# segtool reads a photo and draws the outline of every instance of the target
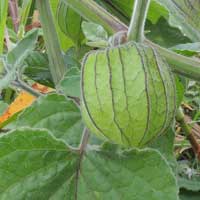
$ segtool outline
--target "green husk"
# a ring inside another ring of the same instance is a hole
[[[166,62],[153,48],[134,42],[130,42],[124,45],[99,51],[94,51],[88,54],[83,61],[82,74],[82,113],[85,123],[92,132],[101,137],[126,146],[130,146],[139,147],[143,146],[157,136],[165,132],[171,124],[174,118],[176,107],[176,91],[174,82],[174,78]]]

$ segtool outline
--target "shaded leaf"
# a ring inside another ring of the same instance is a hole
[[[54,17],[54,21],[56,28],[56,29],[60,43],[61,46],[63,51],[65,51],[73,45],[73,43],[70,38],[65,35],[61,30],[57,22],[56,17],[57,8],[59,3],[59,0],[50,0],[51,8],[52,8],[52,12]]]
[[[181,0],[156,0],[156,1],[165,6],[166,9],[168,9],[169,15],[169,22],[171,26],[174,26],[179,28],[182,32],[184,34],[189,37],[192,41],[199,41],[200,39],[200,3],[199,1],[191,0],[179,1]]]
[[[200,198],[200,192],[194,192],[183,190],[181,190],[180,195],[180,200],[199,200]]]
[[[83,20],[81,16],[78,14],[71,8],[62,0],[60,0],[58,5],[57,12],[57,21],[62,32],[72,39],[72,40],[75,44],[80,45],[82,40],[84,39],[84,36],[81,27],[82,20]]]
[[[179,29],[174,27],[171,27],[167,20],[163,17],[160,17],[156,24],[154,24],[150,21],[148,20],[147,19],[145,28],[147,32],[146,33],[146,37],[152,41],[164,47],[166,47],[168,48],[179,44],[191,42],[190,41],[187,37],[183,35]]]
[[[178,183],[180,188],[184,188],[188,190],[195,191],[197,192],[200,191],[200,177],[196,176],[196,177],[191,178],[193,179],[187,179],[182,177],[178,177]]]
[[[54,86],[51,74],[49,68],[49,63],[47,55],[43,53],[41,53],[37,51],[33,51],[25,60],[26,68],[24,72],[25,76],[26,75],[35,81],[48,86],[53,87],[55,87]]]

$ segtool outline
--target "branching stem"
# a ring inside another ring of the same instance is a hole
[[[93,1],[89,0],[63,0],[67,3],[78,13],[86,19],[93,22],[101,24],[109,33],[114,34],[117,32],[122,31],[128,31],[128,27],[119,20],[114,17]],[[172,69],[172,71],[176,73],[195,80],[199,81],[200,73],[200,61],[196,59],[197,60],[184,56],[180,55],[167,49],[160,46],[152,42],[145,38],[144,39],[144,43],[145,43],[154,47],[158,50],[158,52],[166,58]],[[143,0],[138,0],[141,1]]]

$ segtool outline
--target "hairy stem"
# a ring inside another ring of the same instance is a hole
[[[184,118],[184,115],[182,109],[178,109],[177,112],[176,116],[176,120],[180,123],[180,125],[184,132],[186,137],[189,141],[191,143],[192,147],[198,158],[200,161],[200,145],[197,141],[192,132],[192,128],[187,124]]]
[[[40,14],[40,18],[43,30],[44,38],[50,64],[49,66],[55,85],[57,85],[62,78],[66,70],[65,64],[61,49],[56,31],[55,25],[54,23],[52,14],[49,2],[49,0],[37,0],[37,6]]]
[[[62,0],[65,2],[73,9],[83,17],[87,20],[96,23],[101,24],[111,35],[114,32],[122,31],[122,30],[126,29],[126,25],[124,24],[116,18],[109,13],[95,2],[92,0]]]
[[[144,38],[144,33],[145,23],[147,15],[148,10],[149,8],[150,0],[135,0],[134,4],[133,11],[130,24],[128,31],[128,35],[127,33],[128,39],[129,41],[133,40],[137,42],[143,42]]]
[[[12,82],[12,86],[13,85],[19,88],[20,88],[25,91],[31,94],[36,97],[40,97],[42,94],[38,92],[22,81],[21,80],[17,80],[17,81]]]

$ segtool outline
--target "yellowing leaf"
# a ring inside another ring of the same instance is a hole
[[[0,125],[6,121],[15,114],[21,111],[31,105],[36,99],[36,97],[32,95],[27,92],[23,91],[21,91],[14,101],[10,105],[0,118]],[[44,94],[50,92],[54,90],[54,89],[48,87],[37,83],[34,83],[32,86],[32,88]]]

